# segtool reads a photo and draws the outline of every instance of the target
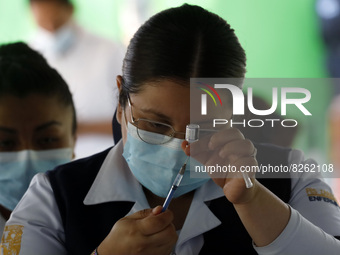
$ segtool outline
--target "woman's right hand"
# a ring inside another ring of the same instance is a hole
[[[97,250],[99,255],[128,254],[144,254],[148,255],[150,254],[169,255],[171,252],[178,238],[176,232],[174,225],[172,224],[173,218],[173,213],[168,210],[160,214],[162,207],[158,206],[153,209],[146,209],[135,213],[129,216],[123,218],[116,222],[109,234],[100,245]]]

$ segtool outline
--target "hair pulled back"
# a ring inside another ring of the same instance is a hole
[[[57,97],[60,103],[65,106],[71,106],[73,113],[73,124],[72,131],[75,133],[77,125],[76,122],[76,116],[74,104],[71,93],[68,86],[64,80],[55,69],[51,68],[42,55],[32,49],[27,44],[20,42],[1,45],[0,48],[0,99],[5,96],[10,95],[23,98],[32,94],[39,94],[48,97]]]
[[[123,65],[123,79],[122,89],[120,93],[120,101],[121,105],[125,105],[128,94],[133,93],[138,93],[146,82],[157,81],[165,79],[172,80],[184,85],[189,86],[190,78],[197,77],[207,77],[243,78],[246,71],[246,55],[237,38],[234,31],[226,21],[220,17],[198,6],[185,4],[181,6],[165,10],[153,16],[140,27],[131,40],[126,53]]]

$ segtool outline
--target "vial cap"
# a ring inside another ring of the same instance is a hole
[[[196,124],[190,124],[186,126],[186,133],[185,140],[189,142],[190,143],[194,142],[199,140],[199,130],[200,126]]]

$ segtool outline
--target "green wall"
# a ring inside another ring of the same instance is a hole
[[[147,4],[147,9],[145,13],[147,17],[163,9],[180,5],[185,2],[199,5],[225,18],[236,31],[240,41],[247,53],[247,78],[321,78],[327,76],[324,66],[324,52],[318,29],[313,0],[287,0],[283,1],[267,0],[197,0],[193,1],[169,0],[144,0]],[[118,19],[122,9],[127,0],[75,0],[76,10],[76,17],[79,22],[91,30],[108,37],[118,39],[122,36],[125,24],[119,25]],[[327,140],[326,111],[329,103],[331,91],[330,84],[316,85],[312,89],[313,109],[316,120],[304,122],[305,129],[299,136],[297,146],[305,149],[310,146],[316,147],[325,153],[327,146]],[[0,0],[0,43],[28,39],[34,29],[34,24],[28,8],[27,0]],[[263,87],[257,92],[267,98],[270,98],[271,89]],[[308,126],[313,126],[310,132]]]
[[[290,78],[325,77],[325,71],[323,67],[323,53],[322,44],[319,37],[313,2],[312,0],[287,0],[283,1],[263,0],[197,0],[193,1],[171,0],[149,0],[149,7],[147,12],[149,16],[165,8],[180,5],[185,2],[201,5],[211,11],[215,12],[227,20],[235,30],[243,46],[246,50],[248,61],[248,77],[286,77]],[[119,38],[124,28],[118,25],[119,12],[125,0],[74,0],[76,7],[76,16],[80,23],[92,30],[111,38]],[[27,40],[34,29],[34,23],[28,9],[28,0],[0,0],[0,43],[18,40]]]

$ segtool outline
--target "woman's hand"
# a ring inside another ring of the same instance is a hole
[[[256,153],[256,149],[251,141],[244,138],[243,134],[238,129],[232,128],[224,130],[222,130],[208,137],[204,137],[197,142],[191,144],[187,147],[187,142],[183,142],[182,147],[188,155],[189,154],[204,165],[207,166],[214,166],[218,165],[222,167],[225,166],[225,169],[233,169],[233,171],[219,173],[215,172],[209,174],[216,184],[223,188],[224,193],[228,200],[234,204],[242,204],[251,200],[255,196],[256,184],[253,188],[247,189],[243,178],[241,166],[257,166],[257,162],[255,157]],[[256,173],[248,173],[249,177],[253,178]]]
[[[173,217],[172,211],[167,210],[160,214],[162,207],[158,206],[153,209],[146,209],[135,213],[129,216],[123,218],[116,222],[111,231],[98,248],[98,252],[100,255],[113,254],[143,254],[147,255],[152,254],[169,255],[171,252],[178,238],[173,223],[172,225]]]
[[[290,210],[288,206],[256,180],[254,178],[255,173],[247,173],[251,177],[254,184],[252,188],[247,189],[241,172],[241,167],[248,166],[257,166],[256,156],[256,149],[252,143],[244,137],[240,131],[234,128],[230,128],[218,132],[211,136],[203,138],[187,147],[188,143],[182,142],[182,148],[187,153],[206,166],[228,166],[233,167],[239,172],[235,173],[231,172],[225,173],[214,173],[210,174],[211,178],[222,188],[227,199],[232,203],[243,224],[257,246],[263,246],[267,245],[277,238],[286,226],[290,216]]]

